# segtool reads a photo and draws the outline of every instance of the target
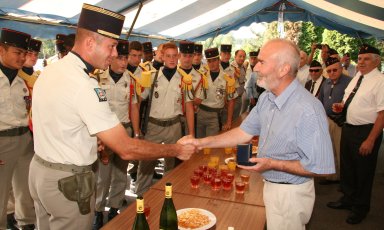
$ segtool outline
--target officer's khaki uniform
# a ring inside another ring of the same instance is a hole
[[[225,75],[224,71],[220,70],[219,75],[213,82],[209,72],[206,73],[207,79],[208,81],[207,98],[203,100],[201,104],[197,113],[197,131],[196,135],[199,139],[207,136],[211,136],[217,134],[220,130],[219,119],[225,104],[225,100],[232,100],[236,99],[237,95],[236,90],[233,95],[227,94],[226,89],[227,83],[224,77]]]
[[[99,86],[97,80],[90,78],[86,71],[86,67],[83,61],[73,53],[69,54],[59,61],[47,66],[40,76],[35,85],[33,98],[34,102],[32,109],[33,115],[35,150],[36,155],[30,165],[29,186],[35,205],[38,221],[38,229],[91,229],[94,205],[94,195],[90,205],[91,209],[90,213],[83,215],[79,212],[77,202],[68,200],[58,188],[58,180],[74,175],[75,173],[51,168],[38,162],[37,156],[48,162],[66,165],[85,166],[91,166],[97,159],[97,145],[96,134],[117,126],[120,122],[115,113],[111,112],[105,93]]]
[[[235,102],[234,109],[233,120],[234,120],[240,116],[241,114],[245,112],[247,107],[248,107],[249,102],[245,93],[246,72],[246,68],[243,65],[239,66],[237,62],[233,61],[231,65],[235,70],[237,68],[240,73],[241,74],[237,77],[233,76],[236,78],[237,86],[236,90],[237,90],[238,97],[237,97]]]
[[[96,199],[95,211],[104,211],[105,206],[116,208],[121,208],[125,195],[125,191],[127,184],[127,173],[128,161],[122,159],[108,148],[105,150],[109,155],[109,163],[105,166],[99,158],[98,163],[98,170],[96,174],[97,178]],[[132,136],[132,128],[129,116],[129,111],[132,105],[137,103],[137,96],[134,91],[134,80],[129,75],[127,69],[116,84],[110,75],[109,69],[100,75],[100,87],[105,90],[110,108],[112,112],[116,113],[118,118],[126,129],[129,136]],[[107,201],[107,196],[108,198],[108,204]]]
[[[33,202],[29,193],[28,186],[28,180],[29,166],[33,153],[33,147],[32,138],[28,128],[28,114],[26,101],[29,96],[29,92],[25,83],[20,77],[16,76],[11,85],[8,79],[0,69],[0,159],[6,163],[0,166],[0,176],[1,180],[0,193],[0,229],[5,229],[6,225],[7,205],[11,189],[13,189],[15,200],[15,217],[19,225],[34,224],[36,219],[33,207]]]
[[[173,144],[182,137],[182,133],[180,117],[183,113],[182,108],[182,97],[180,85],[182,78],[180,74],[176,71],[170,81],[163,75],[162,70],[165,67],[161,67],[158,74],[157,82],[155,82],[151,105],[147,130],[145,137],[146,140],[157,143]],[[136,194],[140,195],[147,191],[151,185],[154,171],[157,161],[140,161],[138,171],[136,186]],[[166,172],[174,168],[175,164],[175,158],[165,158],[165,167],[164,171]],[[147,98],[150,90],[146,90],[142,97]],[[156,73],[152,73],[152,83],[154,80]],[[185,102],[193,101],[186,97],[185,97]]]

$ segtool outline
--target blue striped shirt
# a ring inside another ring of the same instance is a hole
[[[325,111],[320,101],[314,97],[295,79],[277,98],[272,92],[267,91],[261,95],[257,104],[252,110],[248,116],[240,126],[242,130],[251,135],[260,135],[259,140],[258,157],[275,159],[280,160],[298,160],[305,170],[318,174],[331,174],[335,173],[335,169],[332,146]],[[286,182],[294,184],[300,184],[311,180],[309,178],[280,171],[272,170],[261,173],[266,180],[277,182]]]

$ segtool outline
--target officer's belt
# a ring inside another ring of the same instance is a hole
[[[181,116],[176,116],[176,117],[166,120],[162,120],[151,117],[149,117],[148,121],[154,124],[159,126],[166,127],[171,126],[177,123],[181,122],[180,117]]]
[[[202,104],[200,104],[199,107],[201,109],[208,112],[221,112],[222,108],[213,108],[206,106]]]
[[[28,127],[16,127],[18,128],[13,128],[0,131],[0,136],[18,136],[22,135],[30,130],[29,129]]]
[[[42,165],[48,168],[49,168],[62,171],[76,173],[80,173],[85,172],[92,171],[92,165],[83,166],[71,165],[64,164],[58,163],[53,163],[45,160],[40,157],[36,154],[35,153],[34,158],[35,160]]]
[[[126,123],[122,122],[123,127],[126,128],[132,127],[132,123],[130,122]]]

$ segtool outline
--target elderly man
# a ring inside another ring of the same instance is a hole
[[[335,58],[329,57],[326,62],[326,72],[328,73],[329,77],[325,82],[321,89],[318,97],[325,109],[326,113],[328,117],[329,130],[332,142],[335,163],[336,173],[325,178],[327,179],[318,182],[323,185],[339,183],[340,179],[340,150],[341,128],[338,123],[337,125],[336,114],[332,110],[332,104],[341,102],[344,95],[344,91],[351,79],[342,73],[342,67],[339,59]]]
[[[328,207],[336,209],[350,209],[351,213],[345,221],[350,224],[358,224],[365,218],[370,209],[370,205],[372,186],[376,168],[377,158],[383,135],[384,121],[384,76],[378,69],[380,62],[380,54],[379,50],[368,45],[364,45],[359,49],[358,62],[358,67],[359,71],[349,84],[345,91],[342,103],[335,104],[332,108],[336,111],[342,110],[342,114],[346,114],[346,122],[342,128],[341,141],[341,187],[343,195],[338,201],[327,203]]]
[[[252,158],[251,162],[258,163],[253,166],[239,166],[242,168],[262,173],[265,180],[263,195],[266,211],[268,229],[304,229],[311,216],[315,198],[315,194],[313,177],[322,175],[334,173],[334,167],[331,142],[326,124],[326,115],[320,101],[310,95],[295,78],[299,62],[299,51],[296,45],[286,40],[276,39],[268,42],[261,48],[258,58],[260,62],[255,66],[258,76],[258,84],[266,88],[266,92],[261,95],[258,102],[241,126],[220,135],[197,139],[186,137],[178,142],[185,144],[192,143],[200,148],[209,147],[214,148],[218,147],[233,146],[237,144],[249,142],[254,135],[260,135],[258,158]],[[316,149],[312,146],[322,146]]]
[[[307,64],[307,58],[308,58],[307,54],[303,51],[301,49],[300,54],[300,60],[299,67],[298,71],[297,76],[296,76],[300,84],[304,87],[306,82],[308,81],[309,77],[309,67]]]
[[[312,61],[309,68],[309,72],[311,79],[312,80],[307,81],[305,85],[305,87],[310,93],[316,97],[318,97],[320,90],[320,89],[323,84],[325,80],[326,79],[322,76],[323,70],[321,65],[318,61],[314,60],[315,61]]]
[[[91,166],[97,160],[97,150],[103,151],[103,146],[97,146],[97,138],[103,143],[125,160],[140,159],[156,159],[160,157],[178,157],[182,159],[188,159],[195,150],[193,146],[169,145],[155,144],[147,141],[130,138],[116,115],[110,109],[105,91],[99,87],[97,80],[88,74],[95,68],[106,69],[117,55],[116,46],[124,21],[124,16],[100,7],[84,4],[79,19],[75,45],[69,54],[57,62],[47,66],[35,84],[34,90],[33,119],[34,127],[35,155],[30,165],[29,182],[29,187],[31,195],[34,200],[38,229],[90,229],[92,220],[94,205],[94,187],[95,181]]]

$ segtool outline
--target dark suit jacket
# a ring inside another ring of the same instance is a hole
[[[318,95],[322,86],[326,79],[324,76],[317,91],[315,94],[315,97],[318,97]],[[312,80],[308,80],[305,85],[305,88],[309,91],[310,91],[312,84]]]

